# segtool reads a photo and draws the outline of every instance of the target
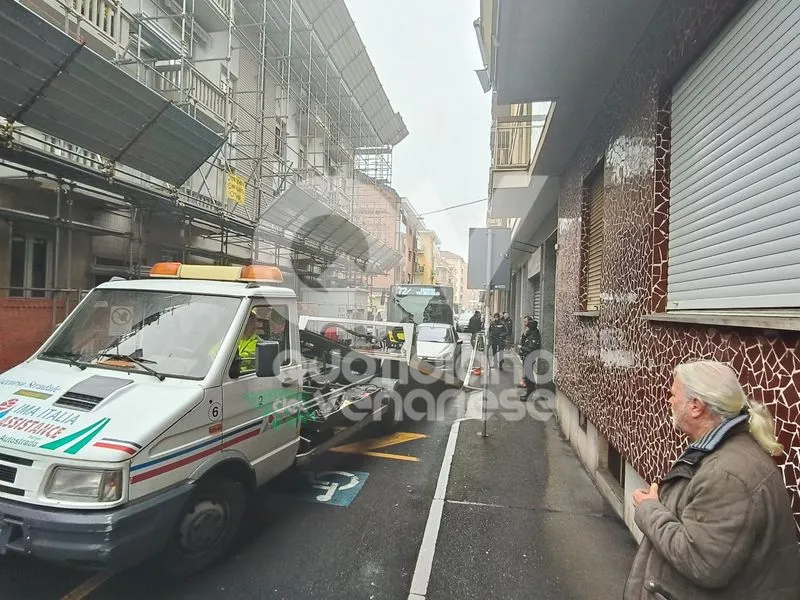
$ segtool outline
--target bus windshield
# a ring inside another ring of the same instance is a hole
[[[390,294],[388,308],[388,320],[396,322],[433,323],[453,324],[452,287],[432,285],[403,285],[401,286],[392,286]]]

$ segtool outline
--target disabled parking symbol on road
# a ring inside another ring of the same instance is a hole
[[[355,498],[363,486],[368,476],[368,472],[350,471],[305,471],[303,480],[298,482],[292,491],[293,495],[299,496],[302,500],[338,506],[348,506]]]

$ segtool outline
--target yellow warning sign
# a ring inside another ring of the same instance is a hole
[[[245,198],[245,180],[231,172],[226,174],[226,195],[228,200],[240,205],[244,204]]]

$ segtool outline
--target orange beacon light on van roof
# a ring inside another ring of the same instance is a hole
[[[172,278],[206,280],[229,281],[268,283],[282,283],[284,279],[279,267],[266,265],[250,265],[241,267],[213,265],[191,265],[178,262],[161,262],[153,265],[150,271],[150,277],[159,278]]]
[[[241,268],[241,272],[239,277],[239,281],[256,282],[283,283],[283,275],[279,268],[275,266],[259,265],[250,265]]]

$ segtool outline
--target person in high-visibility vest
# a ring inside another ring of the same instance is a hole
[[[256,370],[255,369],[256,347],[259,340],[261,339],[257,333],[258,317],[255,312],[251,312],[249,316],[244,330],[240,338],[237,343],[237,351],[241,361],[240,371],[244,373]]]

